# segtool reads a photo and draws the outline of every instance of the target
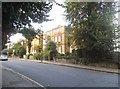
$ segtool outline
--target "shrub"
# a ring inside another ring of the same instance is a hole
[[[62,54],[58,53],[57,56],[58,59],[71,59],[71,58],[70,54],[66,53],[67,54]]]
[[[33,56],[33,54],[27,54],[27,56],[26,54],[27,58],[28,60],[30,56]]]
[[[48,55],[43,55],[43,59],[45,60],[48,60]]]
[[[27,54],[26,53],[26,49],[24,47],[20,47],[18,52],[18,56],[21,58],[23,58],[23,55]]]
[[[8,56],[11,56],[13,53],[13,49],[9,49],[8,52]]]
[[[40,53],[38,52],[39,53],[35,53],[34,56],[35,59],[39,60],[41,57]]]
[[[43,52],[39,52],[35,53],[33,57],[38,60],[43,60]]]
[[[54,58],[55,56],[56,58],[57,53],[58,53],[56,49],[56,45],[53,41],[49,40],[46,45],[44,52],[45,59],[46,58],[48,58],[48,60],[53,60]]]
[[[58,53],[57,56],[58,59],[62,59],[64,55],[65,54],[62,54]]]

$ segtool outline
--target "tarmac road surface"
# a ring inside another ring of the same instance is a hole
[[[118,87],[118,75],[116,74],[102,72],[87,70],[75,68],[62,66],[55,65],[49,64],[37,63],[28,61],[12,60],[8,60],[10,61],[2,62],[2,66],[6,67],[7,68],[11,69],[35,81],[45,87],[77,87]],[[6,86],[6,84],[5,77],[6,77],[8,73],[4,72],[3,77],[3,85]]]

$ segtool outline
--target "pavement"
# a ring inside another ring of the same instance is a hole
[[[75,64],[63,63],[55,62],[47,61],[43,61],[42,63],[47,64],[51,64],[55,65],[64,66],[76,68],[84,69],[96,71],[103,72],[112,73],[116,74],[120,74],[119,70],[118,69],[106,68],[102,67],[98,67],[88,66]],[[36,62],[40,62],[41,63],[41,61],[39,60],[23,59],[18,59],[21,60],[29,61]]]
[[[71,64],[63,63],[51,62],[46,61],[42,63],[45,63],[57,65],[70,67],[84,69],[96,71],[103,72],[111,73],[120,74],[120,71],[119,73],[118,69],[106,68],[98,67],[88,66],[75,64]]]
[[[2,88],[4,89],[6,86],[6,88],[9,87],[7,88],[12,87],[41,87],[41,89],[45,89],[43,88],[37,84],[33,81],[29,80],[30,79],[26,77],[20,74],[19,74],[16,72],[10,69],[3,67],[2,70]]]

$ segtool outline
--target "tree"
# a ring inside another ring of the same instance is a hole
[[[43,51],[43,31],[41,29],[37,29],[36,32],[37,32],[37,36],[39,40],[39,45],[37,51],[38,49],[38,53],[39,52]]]
[[[22,45],[21,47],[20,45],[18,54],[20,58],[23,58],[23,54],[24,56],[26,54],[26,50]]]
[[[17,44],[16,42],[12,48],[12,50],[15,50],[14,54],[15,56],[19,56],[20,58],[24,57],[22,56],[26,54],[26,50],[24,46],[24,44],[22,47],[21,42],[17,42]]]
[[[35,38],[37,34],[32,26],[28,27],[30,28],[25,27],[18,32],[22,33],[22,34],[27,40],[28,48],[28,52],[30,55],[31,45],[32,47],[31,42],[34,38]],[[28,58],[29,60],[29,55]]]
[[[51,60],[53,60],[53,57],[55,57],[57,52],[56,47],[56,45],[53,41],[49,40],[46,45],[44,52],[45,53],[48,55],[48,59]]]
[[[49,17],[48,13],[52,8],[52,2],[2,2],[2,15],[3,13],[2,18],[2,39],[3,43],[2,41],[3,48],[5,47],[5,43],[6,43],[8,38],[7,39],[7,35],[8,37],[17,32],[19,30],[25,26],[28,25],[30,26],[31,25],[31,21],[32,22],[42,23],[44,21],[48,21],[50,20],[46,17]]]
[[[83,52],[83,57],[85,57],[87,59],[102,59],[109,56],[110,52],[112,52],[114,49],[114,40],[113,40],[115,35],[114,32],[115,28],[115,24],[113,23],[115,19],[115,3],[113,2],[67,2],[66,5],[66,18],[70,23],[70,24],[73,28],[73,37],[74,41],[73,44],[77,50],[82,50]]]
[[[13,52],[13,49],[11,48],[9,49],[8,50],[8,56],[12,56]]]
[[[38,44],[40,45],[36,45],[35,48],[36,52],[42,52],[42,44]]]
[[[66,40],[68,46],[70,49],[70,47],[73,42],[73,30],[71,26],[65,26],[65,30],[67,35]],[[69,51],[70,53],[70,50]]]
[[[18,56],[19,52],[19,47],[21,47],[21,43],[19,42],[17,42],[17,44],[16,42],[12,48],[14,50],[15,50],[13,54],[15,55],[13,56]]]

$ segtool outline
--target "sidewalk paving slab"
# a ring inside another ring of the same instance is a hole
[[[90,66],[79,65],[75,64],[71,64],[61,63],[54,62],[50,62],[44,61],[46,62],[42,62],[45,63],[57,65],[70,67],[84,69],[91,70],[103,72],[112,73],[119,74],[118,69],[107,68],[103,68]]]
[[[2,87],[41,87],[39,86],[33,82],[29,80],[24,77],[19,75],[12,71],[5,68],[3,68],[2,71]]]

